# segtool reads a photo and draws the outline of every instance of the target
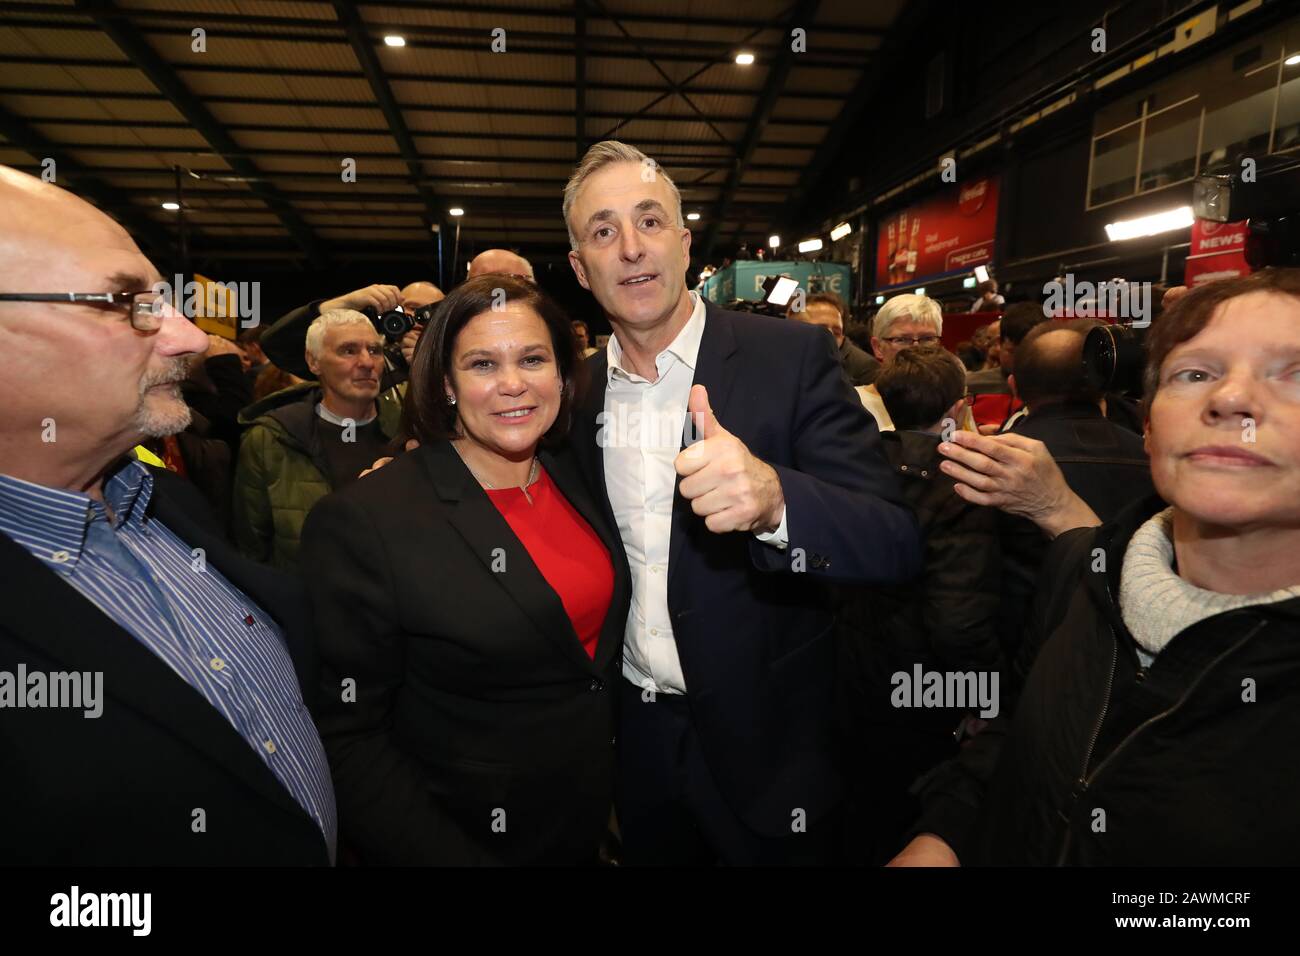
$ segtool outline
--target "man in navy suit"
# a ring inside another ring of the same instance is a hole
[[[607,348],[588,359],[591,382],[576,430],[578,449],[595,488],[604,490],[632,569],[634,593],[624,643],[617,807],[627,863],[820,863],[834,860],[840,784],[831,722],[832,634],[831,580],[898,582],[915,575],[920,563],[919,533],[879,449],[878,430],[842,377],[831,338],[809,325],[721,310],[685,289],[691,234],[683,224],[679,191],[655,162],[629,145],[607,140],[590,148],[565,189],[564,210],[577,280],[595,296],[615,329]]]

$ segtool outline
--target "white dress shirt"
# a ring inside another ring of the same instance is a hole
[[[686,688],[668,610],[668,568],[673,503],[678,477],[673,463],[683,444],[688,402],[705,324],[705,302],[694,293],[690,293],[695,306],[689,319],[675,339],[656,357],[657,381],[651,382],[625,367],[616,334],[610,336],[607,346],[607,386],[598,440],[602,448],[607,493],[627,555],[633,583],[632,599],[625,632],[623,676],[638,686],[669,694],[685,694]],[[778,529],[756,537],[773,547],[784,548],[789,540],[784,510]]]

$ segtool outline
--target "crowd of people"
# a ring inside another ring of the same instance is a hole
[[[0,765],[15,768],[0,805],[20,826],[0,830],[0,862],[120,864],[1122,865],[1296,862],[1300,833],[1286,809],[1300,776],[1277,756],[1295,717],[1300,570],[1300,287],[1300,270],[1272,269],[1195,288],[1171,300],[1148,333],[1145,378],[1132,389],[1100,387],[1084,370],[1084,338],[1100,321],[1050,316],[1039,301],[1004,303],[994,282],[980,286],[979,310],[1001,314],[954,351],[943,347],[943,311],[923,294],[891,297],[855,344],[845,303],[827,292],[807,296],[784,319],[725,311],[685,286],[691,243],[676,185],[635,147],[610,140],[591,147],[562,191],[572,267],[614,329],[603,349],[535,283],[529,262],[503,249],[481,253],[457,287],[374,285],[308,303],[232,341],[205,334],[151,289],[159,274],[118,224],[73,194],[0,166],[0,395],[0,540],[7,610],[0,620]],[[51,690],[102,680],[102,713],[92,718]],[[424,320],[387,335],[378,317],[397,309]]]

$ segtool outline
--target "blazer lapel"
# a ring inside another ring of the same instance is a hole
[[[190,743],[194,748],[282,808],[298,814],[305,813],[236,730],[203,697],[151,651],[72,587],[4,535],[0,535],[0,554],[7,569],[7,587],[24,596],[23,609],[11,615],[5,626],[20,640],[72,670],[104,673],[105,709],[117,703],[144,715],[158,726]]]
[[[570,455],[544,450],[540,456],[543,464],[560,491],[599,537],[609,554],[613,573],[613,590],[610,604],[596,648],[595,663],[597,670],[603,671],[619,647],[626,627],[626,616],[616,612],[624,606],[630,586],[630,578],[620,535],[611,517],[605,517],[609,511],[608,501],[602,495],[599,505],[594,499]]]
[[[586,653],[558,596],[547,582],[510,526],[475,480],[449,441],[441,441],[415,450],[412,454],[420,456],[440,497],[448,506],[449,521],[491,575],[518,606],[524,615],[567,659],[590,672],[594,664]]]
[[[738,348],[731,317],[705,299],[705,324],[701,339],[692,384],[704,385],[708,392],[710,406],[719,422],[725,427],[728,421],[729,400],[739,364]],[[670,593],[676,570],[680,567],[679,557],[684,540],[696,525],[703,530],[703,522],[692,510],[688,501],[681,495],[679,481],[674,496],[668,572]],[[689,432],[691,424],[688,418],[684,432]]]

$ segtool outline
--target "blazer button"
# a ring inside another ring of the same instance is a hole
[[[590,691],[597,692],[604,690],[604,685],[602,681],[598,679],[593,679],[589,686]]]

